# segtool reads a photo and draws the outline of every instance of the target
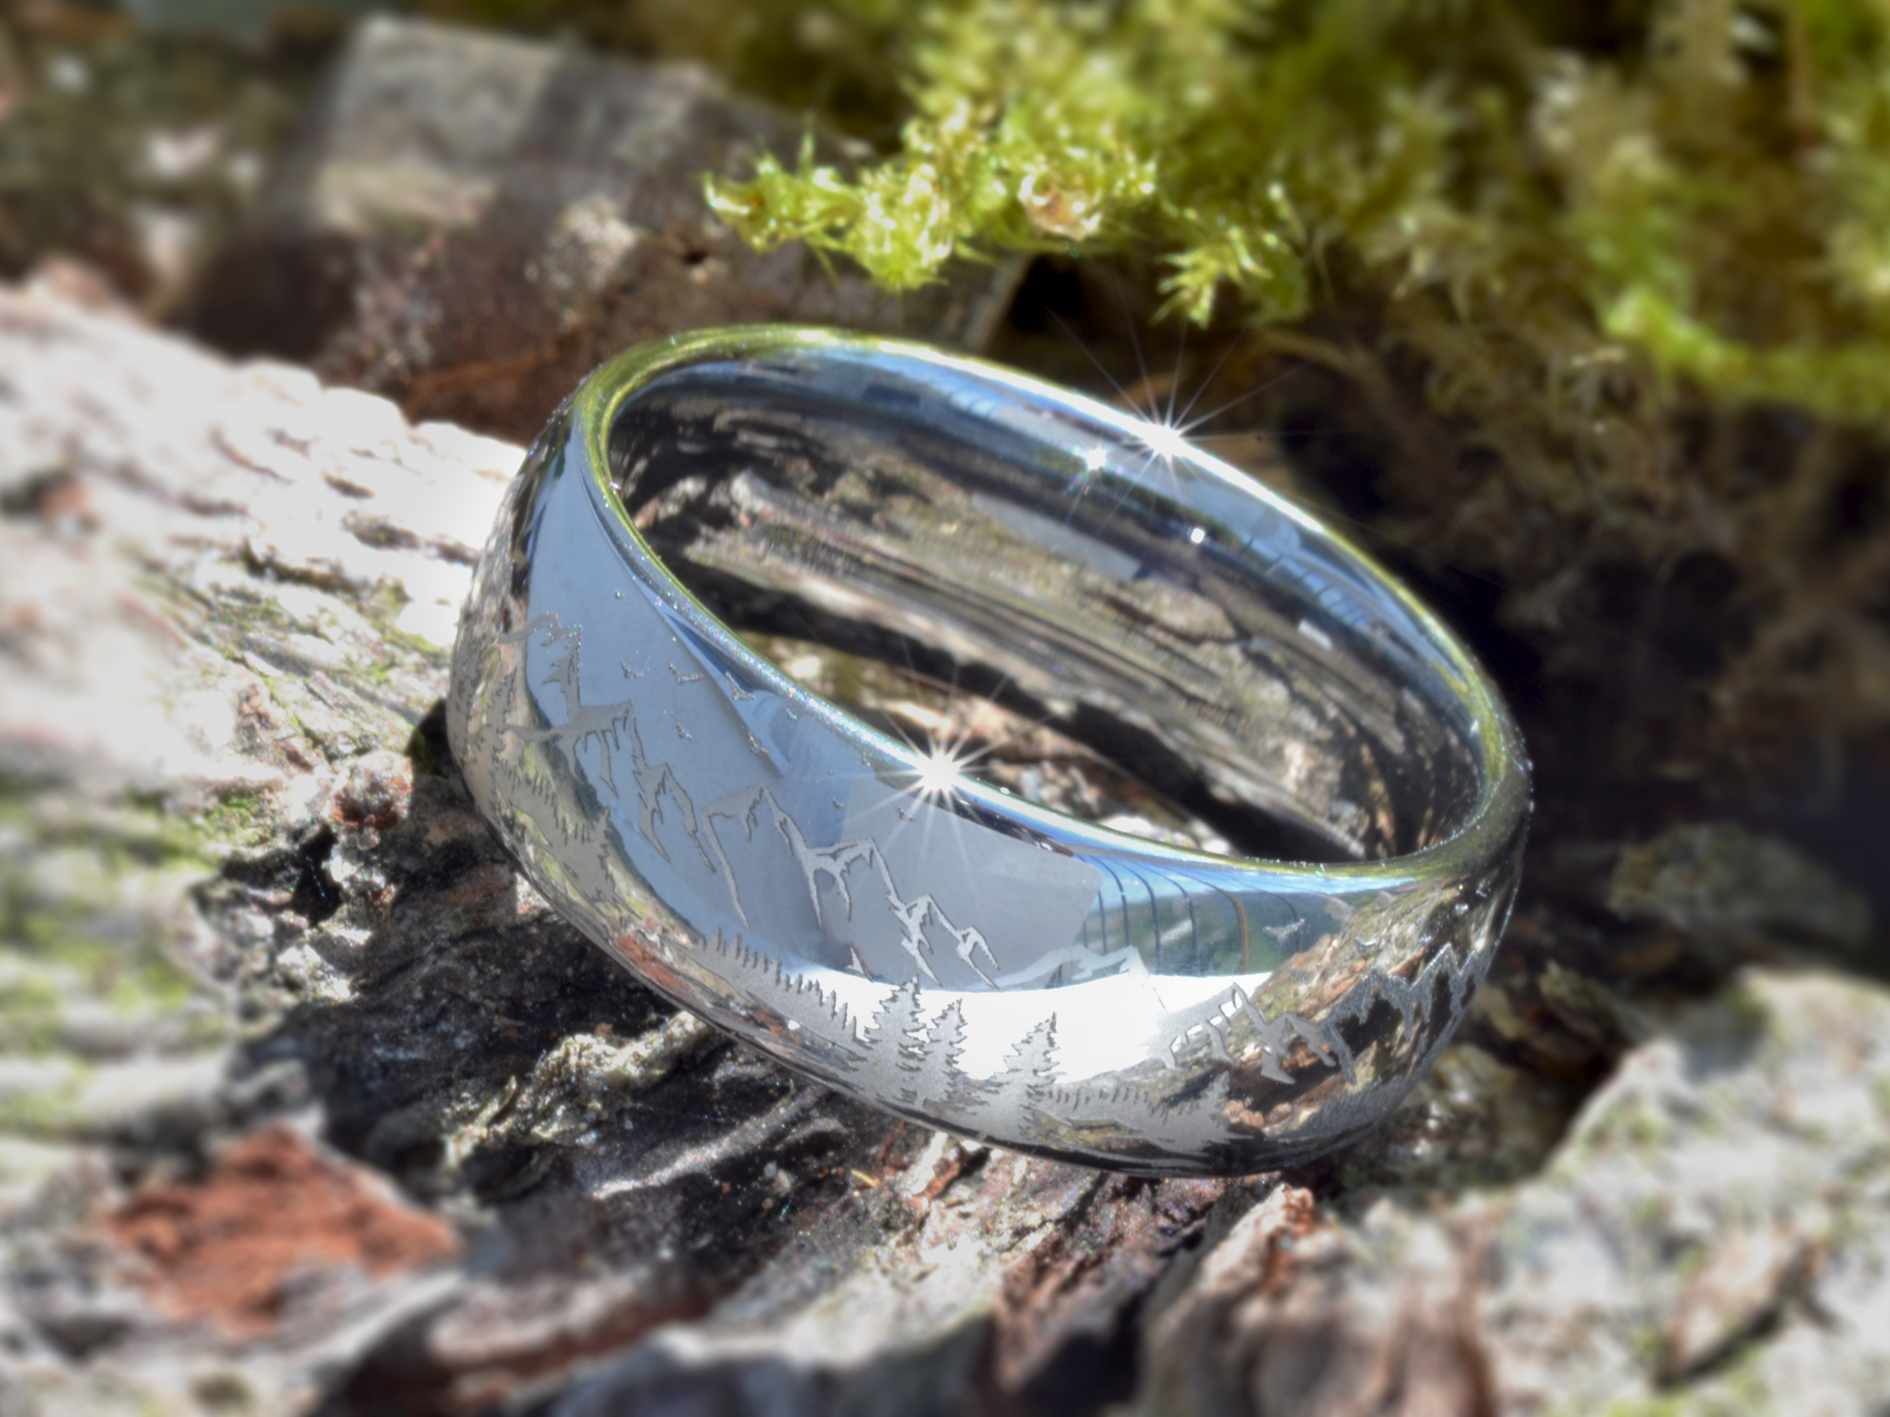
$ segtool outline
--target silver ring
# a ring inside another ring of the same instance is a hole
[[[1530,797],[1522,741],[1498,694],[1462,643],[1371,559],[1256,482],[1150,423],[1004,369],[910,344],[783,326],[701,332],[639,346],[601,367],[576,391],[527,460],[483,554],[455,650],[448,715],[451,744],[477,803],[538,889],[591,939],[661,993],[798,1071],[914,1121],[1020,1151],[1146,1174],[1241,1174],[1298,1162],[1353,1140],[1393,1109],[1447,1042],[1487,970],[1517,883]],[[1247,837],[1219,854],[1079,820],[974,776],[944,750],[917,748],[812,692],[755,651],[737,632],[792,622],[886,659],[905,654],[1138,763],[1141,775]]]

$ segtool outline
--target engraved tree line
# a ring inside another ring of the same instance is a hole
[[[874,1095],[900,1104],[958,1116],[994,1115],[1027,1120],[1052,1090],[1056,1068],[1055,1015],[1041,1021],[1010,1051],[1004,1070],[990,1079],[974,1079],[961,1067],[968,1033],[962,1001],[955,999],[931,1018],[917,976],[896,988],[881,1004],[864,1034],[857,1040],[847,1079]]]
[[[1164,1147],[1198,1147],[1234,1141],[1241,1135],[1226,1122],[1223,1109],[1230,1096],[1230,1073],[1218,1069],[1199,1095],[1176,1103],[1145,1087],[1123,1084],[1098,1088],[1057,1084],[1057,1015],[1040,1020],[1009,1050],[1003,1070],[990,1079],[971,1079],[960,1066],[967,1030],[961,1001],[955,999],[929,1020],[921,983],[914,977],[884,1000],[857,1046],[847,1080],[873,1096],[976,1127],[1003,1125],[1017,1135],[1051,1141],[1058,1131],[1103,1125]]]
[[[1007,1123],[1017,1135],[1053,1141],[1055,1132],[1098,1125],[1121,1129],[1167,1149],[1204,1147],[1251,1137],[1252,1130],[1227,1119],[1237,1059],[1227,1048],[1231,1020],[1217,1008],[1204,1032],[1214,1060],[1206,1084],[1182,1097],[1152,1085],[1152,1080],[1073,1085],[1057,1083],[1057,1015],[1041,1020],[1008,1052],[1003,1070],[991,1079],[971,1078],[961,1068],[968,1029],[960,999],[932,1017],[916,975],[883,1000],[862,1037],[840,1040],[843,1075],[864,1093],[975,1127]],[[1341,1024],[1366,1021],[1381,1004],[1399,1015],[1402,1027],[1384,1039],[1420,1052],[1416,1067],[1395,1067],[1386,1082],[1416,1077],[1448,1039],[1449,1030],[1430,1027],[1439,1008],[1454,1018],[1467,1006],[1488,961],[1480,955],[1462,959],[1445,949],[1409,980],[1377,969],[1365,973],[1318,1024],[1288,1013],[1270,1021],[1237,984],[1229,989],[1256,1030],[1242,1052],[1268,1080],[1291,1085],[1301,1080],[1282,1066],[1294,1041],[1306,1045],[1296,1064],[1338,1070],[1349,1085],[1358,1082],[1357,1059],[1341,1033]],[[776,967],[776,987],[798,987]],[[1171,1055],[1163,1061],[1170,1077],[1179,1072]]]

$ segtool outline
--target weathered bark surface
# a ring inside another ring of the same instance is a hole
[[[0,1411],[621,1412],[1065,1412],[1125,1403],[1148,1413],[1542,1413],[1606,1409],[1868,1412],[1890,1382],[1890,995],[1837,977],[1750,971],[1697,1005],[1622,1004],[1609,987],[1671,965],[1678,936],[1603,945],[1545,905],[1520,917],[1476,1020],[1411,1102],[1371,1144],[1301,1176],[1155,1185],[1041,1163],[919,1132],[794,1078],[645,993],[542,905],[469,809],[434,716],[467,567],[520,452],[277,365],[232,366],[45,287],[0,292],[0,1327]]]

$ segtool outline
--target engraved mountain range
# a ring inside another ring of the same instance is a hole
[[[931,893],[904,896],[878,843],[867,837],[824,846],[810,844],[796,819],[764,783],[698,806],[668,761],[651,761],[639,730],[637,709],[632,699],[598,706],[584,702],[581,684],[581,632],[546,614],[501,639],[522,642],[541,632],[548,643],[569,646],[542,682],[558,690],[567,712],[565,724],[505,725],[525,742],[562,746],[575,764],[580,750],[593,745],[599,757],[599,778],[617,794],[614,754],[628,749],[637,796],[637,830],[666,861],[670,855],[656,828],[670,810],[709,871],[720,878],[737,920],[753,927],[717,821],[736,822],[748,841],[763,822],[778,834],[802,874],[816,921],[827,928],[820,882],[828,880],[850,920],[855,904],[850,874],[858,867],[877,888],[899,931],[897,946],[935,986],[940,979],[930,957],[933,929],[946,939],[954,956],[989,986],[998,987],[993,975],[999,966],[984,933],[975,926],[957,924]],[[703,680],[698,674],[678,683]],[[861,963],[855,972],[869,973]]]
[[[823,876],[830,880],[851,919],[855,905],[848,875],[857,865],[878,885],[885,903],[902,932],[898,944],[928,980],[937,985],[939,978],[928,957],[932,945],[926,929],[935,928],[951,941],[955,957],[992,988],[998,987],[991,973],[980,964],[980,955],[994,972],[999,966],[984,934],[977,927],[956,925],[933,895],[924,892],[910,898],[901,895],[879,843],[869,838],[844,841],[825,848],[808,844],[798,824],[765,785],[711,803],[705,814],[711,822],[729,818],[738,822],[752,841],[758,815],[765,814],[802,870],[816,916],[825,926],[819,881]],[[736,898],[735,907],[745,925],[749,919]],[[731,898],[739,895],[730,875]],[[855,963],[856,972],[867,973],[863,963]]]

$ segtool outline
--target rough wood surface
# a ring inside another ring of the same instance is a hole
[[[279,365],[232,366],[44,284],[0,293],[0,1412],[1067,1413],[1124,1404],[1147,1413],[1875,1412],[1890,1379],[1890,995],[1845,978],[1750,970],[1704,1002],[1673,1009],[1621,1007],[1546,913],[1521,918],[1477,1019],[1391,1126],[1355,1153],[1302,1175],[1157,1185],[1028,1160],[913,1130],[795,1079],[644,992],[542,906],[470,810],[436,723],[457,602],[518,449],[439,424],[409,427],[390,404]]]

